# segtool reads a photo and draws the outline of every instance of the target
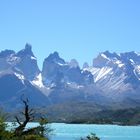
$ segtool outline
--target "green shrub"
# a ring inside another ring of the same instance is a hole
[[[93,133],[92,133],[85,138],[81,138],[81,140],[101,140]]]

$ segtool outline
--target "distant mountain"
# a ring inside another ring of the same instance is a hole
[[[42,106],[46,107],[51,106],[60,106],[72,103],[83,107],[83,104],[81,106],[81,102],[85,104],[92,104],[97,107],[105,109],[109,108],[110,109],[131,108],[140,106],[140,93],[139,95],[140,87],[140,54],[135,52],[129,52],[117,54],[118,53],[111,53],[108,51],[100,53],[97,57],[93,59],[93,63],[91,67],[85,62],[82,69],[79,65],[77,61],[73,58],[70,62],[66,62],[63,58],[60,57],[58,52],[51,53],[49,56],[44,59],[43,66],[42,70],[39,70],[37,63],[37,59],[33,53],[32,48],[30,44],[26,44],[24,49],[18,52],[11,50],[5,50],[0,52],[0,105],[9,110],[15,109],[21,106],[19,102],[22,96],[30,98],[31,105],[36,106]]]

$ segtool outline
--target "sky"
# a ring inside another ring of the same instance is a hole
[[[38,63],[41,69],[44,58],[54,51],[58,51],[61,57],[68,61],[74,58],[77,59],[81,66],[86,60],[91,66],[93,58],[94,58],[101,52],[108,50],[111,52],[115,52],[119,53],[122,52],[135,51],[140,52],[140,0],[0,0],[0,50],[11,49],[17,51],[23,49],[26,43],[31,44],[34,53],[38,60]]]

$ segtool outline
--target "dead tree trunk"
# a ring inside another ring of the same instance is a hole
[[[24,120],[22,121],[20,121],[19,117],[16,116],[15,118],[17,123],[18,123],[19,126],[15,129],[15,132],[14,132],[16,136],[21,136],[23,133],[28,122],[35,120],[34,119],[34,113],[33,109],[31,109],[29,108],[28,99],[24,100],[22,98],[22,101],[24,105],[24,110],[25,111],[21,112],[21,114],[24,118]]]

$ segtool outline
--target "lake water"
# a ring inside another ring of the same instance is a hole
[[[101,125],[83,124],[68,124],[58,123],[49,124],[51,125],[49,126],[54,130],[52,136],[51,135],[51,140],[80,140],[80,137],[82,137],[86,136],[91,133],[96,133],[97,136],[102,140],[140,140],[140,126],[126,126],[108,125]],[[36,123],[30,123],[28,127],[36,126],[38,124]]]
[[[54,136],[52,136],[51,140],[77,140],[81,137],[87,136],[88,134],[92,132],[97,134],[98,138],[99,136],[101,140],[140,140],[140,126],[126,126],[108,125],[101,125],[83,124],[59,124],[55,123],[50,126],[54,129]]]

